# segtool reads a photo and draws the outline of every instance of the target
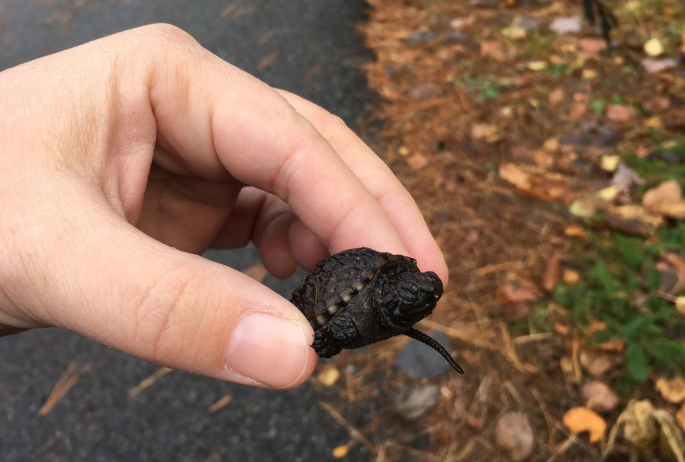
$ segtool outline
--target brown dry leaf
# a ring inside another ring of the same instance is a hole
[[[597,38],[584,38],[577,41],[582,53],[585,55],[585,58],[594,58],[600,55],[600,53],[606,49],[607,45],[603,39]]]
[[[685,402],[680,409],[676,414],[676,418],[679,424],[683,431],[685,431]],[[685,49],[684,52],[685,54]]]
[[[334,365],[330,365],[324,367],[318,375],[318,381],[323,385],[327,387],[331,387],[340,379],[341,375],[338,369]]]
[[[663,220],[661,217],[648,214],[641,205],[633,204],[628,204],[623,206],[613,207],[606,209],[606,221],[610,228],[634,236],[649,236],[653,234],[657,228],[663,224]]]
[[[407,159],[407,163],[410,169],[414,171],[419,170],[425,167],[428,163],[427,159],[422,155],[422,154],[418,153],[413,155]]]
[[[632,115],[632,111],[630,107],[626,105],[616,104],[609,104],[606,109],[606,115],[607,119],[612,121],[619,122],[626,122],[631,119]]]
[[[473,429],[478,431],[482,430],[484,423],[484,418],[481,416],[477,416],[473,414],[469,414],[466,418],[466,423]]]
[[[660,392],[664,399],[672,403],[679,403],[685,400],[685,381],[681,376],[677,375],[670,379],[666,379],[665,377],[661,377],[656,381],[655,386],[656,390]]]
[[[533,431],[527,415],[513,412],[505,414],[498,420],[495,431],[497,444],[504,450],[513,461],[522,461],[529,457],[533,449],[534,441]]]
[[[539,300],[542,296],[542,294],[534,283],[528,280],[520,280],[507,284],[501,287],[498,292],[498,299],[500,304],[504,305],[508,303],[529,302],[534,302]]]
[[[567,411],[563,418],[563,422],[570,431],[574,433],[589,432],[590,436],[590,442],[598,442],[605,434],[607,425],[604,419],[593,411],[589,409],[581,407],[576,407]]]
[[[266,276],[268,272],[265,267],[261,264],[256,264],[242,271],[246,275],[250,277],[258,282],[262,282]]]
[[[569,269],[565,269],[563,272],[562,279],[564,283],[569,285],[573,285],[578,283],[580,279],[580,274],[576,271]]]
[[[586,103],[574,103],[571,107],[571,109],[570,114],[572,119],[577,120],[583,119],[587,112],[588,106]]]
[[[583,396],[586,401],[585,407],[592,410],[600,412],[607,412],[613,410],[619,402],[617,395],[604,383],[599,381],[590,381],[583,386],[582,392]]]
[[[551,92],[549,95],[549,101],[552,106],[554,106],[558,104],[562,101],[563,101],[564,95],[564,91],[562,87],[559,87]]]
[[[498,61],[503,61],[505,56],[502,42],[498,41],[481,41],[480,46],[480,50],[481,56],[486,57],[490,57]]]
[[[658,186],[647,191],[642,198],[642,205],[647,210],[654,213],[660,213],[661,207],[665,204],[672,204],[681,202],[682,198],[682,190],[680,185],[676,180],[671,180],[663,183]]]
[[[474,139],[479,140],[484,139],[487,143],[492,143],[496,142],[499,138],[499,134],[498,129],[495,125],[479,123],[471,125],[471,135]]]
[[[521,190],[528,191],[532,188],[529,179],[529,175],[521,170],[515,165],[511,163],[502,163],[499,168],[499,176],[506,181],[512,184]]]
[[[558,138],[550,138],[545,141],[543,145],[543,149],[551,153],[555,152],[559,149],[560,145]]]
[[[541,149],[536,152],[534,156],[536,164],[540,167],[546,169],[550,168],[554,163],[554,158],[546,149]]]
[[[587,238],[587,232],[582,228],[578,226],[569,226],[565,228],[565,234],[570,237],[576,237],[584,239]]]
[[[555,250],[547,265],[546,269],[543,275],[542,282],[543,288],[549,292],[553,290],[559,279],[560,275],[560,271],[561,253],[557,250]]]
[[[599,377],[615,366],[618,363],[615,355],[602,351],[594,349],[584,349],[580,354],[580,361],[583,367],[594,377]]]

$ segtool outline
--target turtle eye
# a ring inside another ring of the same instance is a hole
[[[411,287],[400,287],[398,291],[398,298],[403,302],[407,304],[411,304],[417,302],[416,290],[413,286]]]

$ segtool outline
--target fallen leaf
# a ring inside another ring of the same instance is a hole
[[[685,203],[682,199],[682,190],[680,184],[675,180],[671,180],[663,183],[658,186],[647,191],[644,195],[642,201],[643,207],[650,212],[660,215],[665,215],[677,218],[685,218]]]
[[[641,61],[641,63],[648,73],[656,73],[665,70],[674,68],[678,66],[678,61],[673,58],[664,58],[656,59],[650,58],[646,58]]]
[[[677,297],[675,302],[676,308],[677,310],[680,315],[685,317],[685,296],[681,296]]]
[[[342,445],[333,449],[332,454],[334,458],[339,459],[343,458],[348,454],[348,450],[349,450],[347,445]]]
[[[607,46],[606,42],[602,39],[598,38],[584,38],[577,41],[581,50],[584,54],[586,58],[594,58],[600,55],[601,52],[605,50]]]
[[[527,64],[528,69],[529,69],[533,71],[540,71],[546,69],[547,65],[547,62],[543,61],[532,61]]]
[[[599,377],[615,366],[617,365],[617,359],[615,355],[595,349],[587,349],[587,348],[580,352],[580,364],[594,377]]]
[[[565,269],[563,273],[562,279],[565,283],[569,285],[573,285],[578,283],[580,279],[580,274],[576,271],[569,269]]]
[[[623,351],[625,347],[625,343],[622,339],[614,338],[596,345],[599,350],[605,351],[619,353]]]
[[[534,302],[539,300],[542,296],[542,294],[534,283],[528,280],[519,280],[507,284],[501,287],[498,292],[498,301],[503,305],[510,303],[527,302]]]
[[[565,234],[570,237],[576,237],[584,239],[587,238],[587,232],[582,228],[578,226],[573,226],[573,225],[565,228]]]
[[[526,29],[520,26],[516,25],[512,25],[502,30],[502,34],[506,37],[512,40],[522,39],[526,37],[527,35]]]
[[[522,171],[515,165],[511,163],[504,163],[500,165],[499,171],[499,175],[501,178],[517,187],[517,188],[522,190],[527,191],[531,189],[531,185],[529,181],[529,175]]]
[[[470,414],[466,417],[466,421],[469,426],[473,429],[478,431],[482,430],[484,423],[484,419],[482,416],[478,416],[471,414]]]
[[[632,236],[649,236],[653,234],[657,228],[663,224],[663,218],[648,214],[642,206],[635,204],[628,204],[626,205],[607,208],[605,217],[606,221],[610,228]]]
[[[410,152],[409,148],[405,146],[401,146],[398,151],[399,154],[404,157],[408,156]]]
[[[542,279],[542,285],[549,293],[553,290],[559,279],[560,275],[560,269],[561,253],[556,249],[553,254],[548,263]]]
[[[573,119],[578,120],[582,119],[586,115],[588,107],[589,106],[585,103],[574,103],[571,107],[570,114]]]
[[[603,418],[590,409],[579,407],[568,410],[563,418],[563,423],[573,433],[589,432],[590,436],[590,442],[598,442],[605,434],[607,425]]]
[[[262,282],[266,276],[268,272],[265,267],[261,264],[256,264],[242,271],[246,275],[250,277],[258,282]]]
[[[553,153],[557,151],[559,149],[560,145],[558,138],[549,138],[544,142],[543,147],[547,152]]]
[[[662,54],[664,50],[663,46],[660,41],[656,38],[652,38],[645,43],[643,47],[645,53],[652,57],[656,57]]]
[[[497,444],[506,452],[511,460],[516,461],[522,461],[530,456],[533,449],[534,441],[534,437],[532,428],[528,418],[525,414],[511,412],[503,415],[498,421],[495,430]]]
[[[602,189],[596,193],[597,197],[607,202],[613,202],[619,194],[618,188],[613,185]]]
[[[534,156],[536,164],[542,168],[547,169],[551,167],[554,163],[554,157],[547,150],[541,149],[536,152]]]
[[[685,431],[685,402],[680,409],[676,414],[676,418],[679,424],[683,431]]]
[[[338,369],[333,365],[328,365],[321,369],[318,375],[318,381],[323,385],[327,387],[331,387],[340,379],[341,375]]]
[[[417,153],[408,158],[407,159],[407,163],[410,169],[415,171],[424,168],[428,163],[427,159],[421,154]]]
[[[496,60],[501,61],[505,58],[502,42],[498,41],[482,41],[480,44],[480,52],[481,56],[486,57],[490,57]]]
[[[621,155],[606,155],[601,157],[600,164],[601,168],[606,171],[612,172],[616,170],[618,166],[621,161]]]
[[[497,127],[495,125],[479,123],[476,123],[471,126],[471,136],[475,139],[479,140],[482,139],[489,143],[494,143],[499,139],[499,135]]]
[[[607,412],[613,410],[619,402],[617,395],[604,383],[599,381],[590,381],[583,386],[582,392],[583,396],[586,401],[585,407],[592,410],[600,412]]]
[[[563,100],[564,96],[564,92],[562,87],[560,87],[550,92],[549,96],[549,100],[551,105],[554,106],[558,104]]]
[[[672,403],[679,403],[685,400],[685,381],[681,376],[677,375],[670,379],[666,379],[665,377],[661,377],[656,381],[655,386],[656,390],[660,392],[664,399]]]
[[[632,111],[630,107],[626,105],[616,104],[609,104],[606,109],[606,115],[607,119],[612,121],[619,122],[625,122],[631,119],[632,115]]]
[[[595,79],[598,75],[596,70],[592,69],[583,69],[582,73],[582,77],[589,80]]]
[[[594,216],[598,209],[597,201],[590,198],[585,198],[581,199],[578,199],[571,203],[569,207],[569,212],[573,215],[582,218],[588,218]]]

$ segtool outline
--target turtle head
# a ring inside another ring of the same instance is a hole
[[[402,333],[427,316],[432,312],[443,293],[443,285],[439,277],[434,272],[404,272],[388,277],[381,289],[380,297],[376,298],[375,309],[376,322],[384,330],[391,333]]]

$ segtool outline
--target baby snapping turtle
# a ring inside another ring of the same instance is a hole
[[[358,248],[340,252],[319,262],[315,269],[293,293],[290,302],[297,306],[309,321],[315,332],[313,347],[319,357],[329,358],[337,354],[344,348],[351,349],[360,347],[403,334],[422,342],[439,352],[456,371],[463,374],[463,370],[443,347],[429,336],[413,328],[414,324],[431,314],[443,292],[443,284],[434,272],[420,273],[414,258],[378,252],[368,248]]]

